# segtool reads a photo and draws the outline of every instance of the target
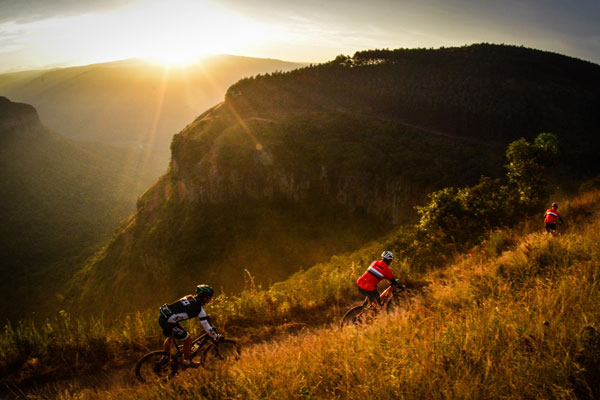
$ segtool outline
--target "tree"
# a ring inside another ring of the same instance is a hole
[[[519,194],[521,203],[528,208],[537,206],[541,202],[549,195],[544,179],[544,172],[555,162],[558,152],[558,141],[556,136],[550,133],[541,133],[534,140],[532,144],[523,138],[511,143],[508,147],[506,154],[509,163],[506,167],[509,184],[513,186]]]
[[[543,132],[531,143],[522,138],[509,144],[506,154],[509,162],[507,166],[507,182],[497,179],[482,177],[477,185],[458,189],[451,187],[431,193],[429,203],[425,206],[416,208],[421,219],[412,231],[407,230],[398,235],[395,241],[401,254],[419,268],[444,261],[445,257],[454,249],[459,250],[477,244],[488,230],[503,226],[511,226],[521,220],[523,216],[539,207],[541,201],[545,201],[548,193],[544,179],[544,172],[553,164],[558,152],[557,139],[555,135]]]

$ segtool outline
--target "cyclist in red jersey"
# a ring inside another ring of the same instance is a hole
[[[551,208],[546,211],[545,216],[545,221],[544,219],[546,231],[551,234],[556,234],[557,228],[556,224],[559,220],[562,225],[563,221],[562,218],[558,212],[558,203],[553,203]]]
[[[377,286],[382,279],[386,279],[390,280],[391,284],[397,287],[400,287],[399,283],[394,277],[389,265],[393,262],[394,257],[393,253],[389,251],[384,251],[381,256],[383,258],[380,260],[373,261],[369,267],[357,280],[358,290],[361,294],[367,296],[370,303],[374,303],[380,306],[380,295]]]

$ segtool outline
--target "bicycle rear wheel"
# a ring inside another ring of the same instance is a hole
[[[217,363],[226,362],[238,360],[241,354],[241,348],[234,339],[226,339],[217,344],[213,343],[206,349],[202,355],[202,364],[206,369]]]
[[[169,357],[169,353],[164,351],[153,351],[143,356],[137,363],[135,367],[135,376],[142,382],[149,382],[166,380],[172,377],[176,374],[178,366],[177,358],[173,358]]]
[[[345,313],[340,322],[340,326],[343,327],[348,325],[357,324],[362,322],[362,318],[363,310],[365,309],[365,305],[361,304],[362,305],[357,305],[351,308]]]

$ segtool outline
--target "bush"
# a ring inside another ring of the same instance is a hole
[[[482,177],[477,185],[460,189],[450,187],[431,193],[429,204],[417,208],[420,220],[413,230],[402,230],[396,237],[394,243],[405,257],[420,271],[428,264],[440,264],[451,258],[454,252],[464,250],[482,241],[488,231],[498,228],[512,226],[520,221],[529,213],[539,208],[547,195],[543,174],[557,156],[556,136],[542,132],[531,144],[524,139],[520,139],[510,144],[506,154],[509,161],[506,184],[499,179]]]

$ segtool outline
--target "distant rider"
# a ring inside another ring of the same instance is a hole
[[[551,208],[546,211],[545,216],[545,227],[547,232],[553,235],[557,233],[557,228],[556,224],[558,220],[562,225],[563,221],[562,218],[558,212],[558,203],[553,203]]]
[[[224,339],[210,323],[206,313],[203,308],[205,304],[209,303],[214,295],[214,290],[210,286],[202,284],[197,286],[196,295],[187,295],[175,302],[170,304],[165,304],[159,308],[160,312],[160,316],[158,321],[166,338],[163,345],[163,351],[170,352],[173,337],[179,340],[183,340],[183,344],[184,366],[190,366],[191,350],[193,339],[179,323],[181,321],[193,318],[198,317],[202,326],[209,336],[216,342],[220,342]]]
[[[402,287],[394,277],[389,265],[393,262],[394,257],[393,253],[389,251],[384,251],[381,256],[383,258],[380,260],[373,261],[368,268],[357,280],[358,290],[361,294],[367,296],[370,303],[374,303],[380,306],[380,295],[377,286],[382,279],[386,279],[390,280],[391,284],[398,288]]]

